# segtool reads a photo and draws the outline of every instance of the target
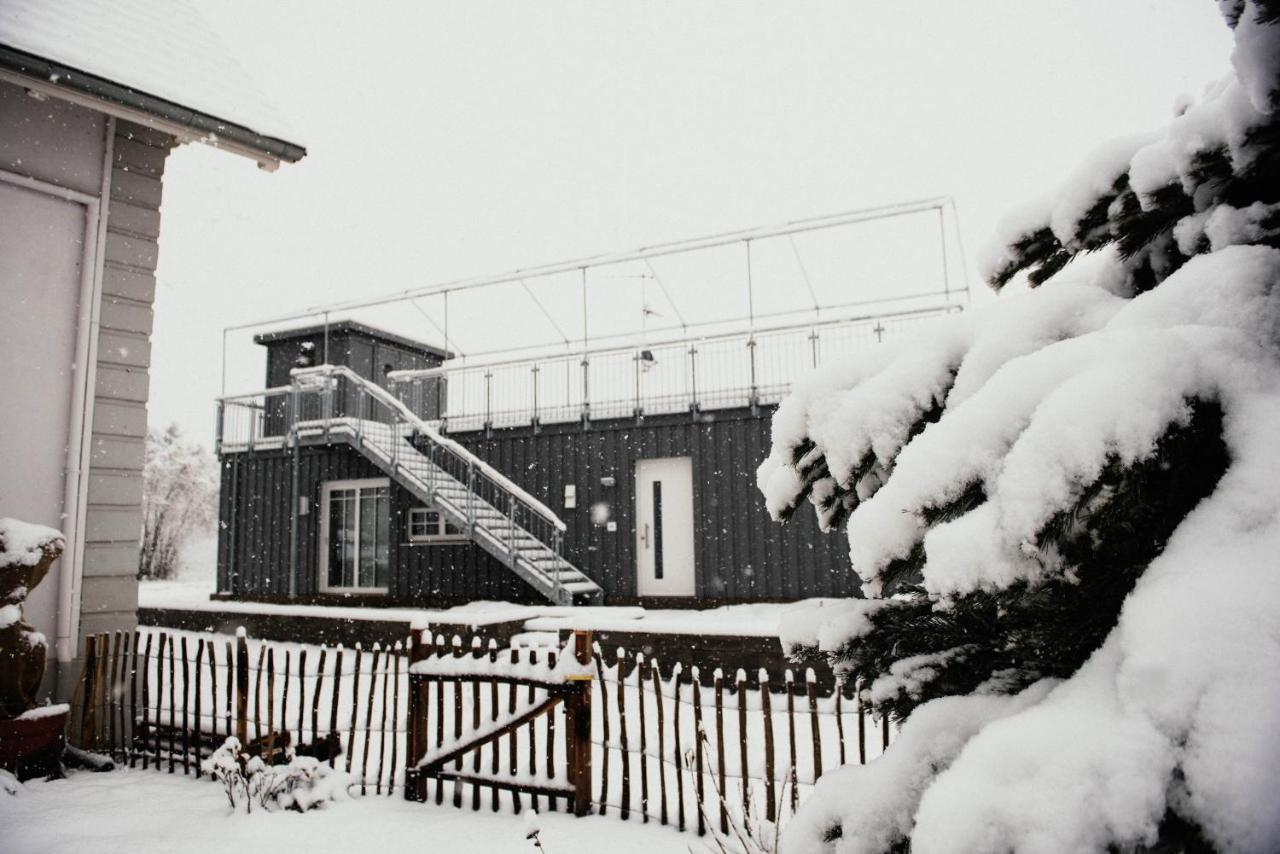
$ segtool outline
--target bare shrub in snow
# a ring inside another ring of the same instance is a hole
[[[202,446],[187,439],[175,424],[163,430],[150,430],[146,438],[143,478],[143,534],[139,565],[139,578],[166,579],[176,576],[181,549],[193,536],[208,532],[215,521],[218,484],[216,462]]]
[[[302,812],[326,806],[331,801],[345,798],[351,783],[349,776],[310,756],[293,756],[287,764],[268,765],[262,759],[243,750],[237,738],[229,737],[201,766],[202,770],[221,782],[233,811],[243,805],[246,813],[251,813],[255,804],[268,811],[287,809]]]
[[[866,600],[799,610],[783,621],[783,642],[796,657],[825,656],[877,711],[908,720],[882,760],[826,775],[783,835],[783,852],[1213,850],[1256,853],[1280,850],[1280,684],[1268,676],[1280,669],[1280,444],[1280,103],[1280,7],[1258,0],[1220,4],[1236,34],[1235,75],[1214,85],[1159,132],[1110,144],[1087,159],[1062,188],[1007,220],[983,263],[989,283],[1006,294],[908,348],[814,373],[774,414],[772,450],[757,476],[771,514],[783,521],[809,501],[824,529],[844,526]],[[1092,266],[1071,263],[1093,252]]]
[[[712,854],[778,854],[780,826],[762,817],[762,812],[754,807],[754,798],[748,799],[744,813],[737,802],[731,803],[714,775],[710,775],[713,796],[704,801],[700,800],[696,803],[712,843],[703,847]],[[784,771],[783,784],[779,789],[774,815],[780,815],[790,796],[790,786],[794,785],[793,769],[789,766]],[[683,760],[691,775],[698,773],[695,750],[686,750]],[[703,728],[697,733],[706,754],[711,755],[711,747]],[[722,832],[719,825],[720,811],[726,816],[729,832]]]

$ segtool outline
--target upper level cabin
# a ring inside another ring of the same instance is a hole
[[[350,368],[357,375],[389,391],[395,391],[389,375],[398,371],[421,371],[441,366],[450,355],[446,350],[353,321],[340,322],[256,334],[253,341],[266,348],[266,388],[281,388],[291,384],[294,370],[312,368],[325,364]],[[405,401],[416,416],[429,421],[439,420],[443,410],[446,388],[444,377],[431,377],[419,382],[413,398]],[[333,417],[375,418],[375,404],[370,400],[360,400],[358,388],[351,386],[344,389],[341,399],[334,402]],[[307,411],[306,407],[320,405],[317,399],[309,398],[299,406],[302,421],[314,419],[318,415]],[[284,418],[284,401],[276,401],[277,413],[268,417]],[[265,435],[274,435],[281,432],[273,422]]]

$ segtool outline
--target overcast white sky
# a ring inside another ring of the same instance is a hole
[[[203,442],[211,440],[223,326],[358,296],[672,239],[914,198],[952,195],[971,257],[1005,209],[1054,185],[1097,142],[1167,122],[1177,94],[1196,92],[1229,69],[1230,36],[1211,0],[1020,0],[805,3],[362,3],[199,0],[198,6],[289,121],[309,155],[271,175],[243,159],[193,145],[176,150],[167,165],[150,403],[152,425],[177,421]],[[261,385],[256,345],[234,337],[232,391]],[[506,320],[481,334],[498,346],[512,332]],[[888,248],[907,257],[914,246],[895,242]]]

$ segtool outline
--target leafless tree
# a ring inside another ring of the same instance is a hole
[[[181,551],[192,535],[207,532],[215,521],[218,486],[216,462],[202,446],[186,438],[175,423],[162,430],[151,429],[147,435],[143,479],[143,535],[139,567],[139,578],[164,579],[175,577]]]

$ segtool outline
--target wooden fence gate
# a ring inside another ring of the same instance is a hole
[[[443,803],[446,787],[451,789],[454,806],[462,806],[464,786],[472,785],[472,809],[479,809],[482,786],[491,790],[493,809],[498,810],[498,791],[508,791],[517,810],[523,794],[534,805],[541,796],[554,811],[562,798],[576,816],[592,812],[592,649],[590,632],[574,631],[560,651],[548,650],[545,664],[539,661],[537,649],[523,650],[513,646],[502,661],[495,643],[490,643],[487,656],[477,639],[468,657],[460,644],[448,645],[442,635],[433,642],[425,630],[412,646],[409,671],[409,762],[406,774],[406,797],[426,802],[433,781],[436,803]],[[536,731],[540,720],[545,726],[543,769],[539,775]],[[565,728],[563,750],[557,751],[555,731],[558,713]],[[518,733],[526,732],[522,751]],[[451,732],[446,736],[447,719],[451,717]],[[488,747],[488,769],[482,760]]]

